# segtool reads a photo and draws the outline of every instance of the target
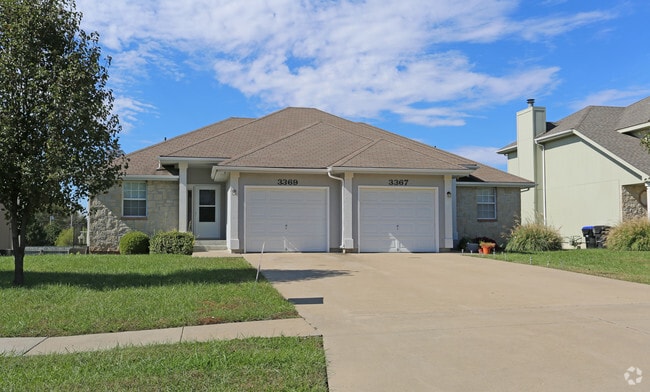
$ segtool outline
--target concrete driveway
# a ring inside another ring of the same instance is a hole
[[[544,268],[448,254],[252,254],[245,257],[256,267],[260,264],[264,274],[284,296],[296,303],[299,313],[323,334],[328,366],[328,375],[331,391],[629,391],[650,390],[650,286],[618,281]],[[636,369],[628,371],[632,366],[644,372],[639,379]],[[638,384],[630,387],[627,380]]]

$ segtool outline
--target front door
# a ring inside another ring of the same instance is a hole
[[[193,193],[194,203],[194,234],[197,239],[216,239],[220,238],[220,189],[218,185],[207,185],[203,186],[196,186]]]

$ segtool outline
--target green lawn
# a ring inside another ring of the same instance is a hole
[[[565,270],[646,284],[650,284],[650,252],[628,251],[614,251],[606,249],[579,249],[548,252],[543,252],[527,254],[513,253],[499,253],[492,255],[482,255],[478,257],[491,258],[511,262],[515,262]]]
[[[22,357],[0,357],[2,372],[0,379],[0,390],[5,391],[162,391],[327,391],[326,365],[321,337],[302,338],[283,337],[270,339],[256,338],[238,340],[122,348],[98,352]]]
[[[10,283],[13,277],[13,257],[0,257],[0,337],[34,336],[56,336],[150,329],[217,323],[298,317],[294,306],[282,298],[276,290],[266,281],[255,282],[256,271],[242,258],[196,258],[174,255],[44,255],[25,257],[26,283],[25,287],[13,287]]]

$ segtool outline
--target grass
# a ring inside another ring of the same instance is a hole
[[[7,337],[32,336],[59,336],[163,328],[203,324],[298,317],[294,306],[288,302],[266,281],[255,282],[256,271],[242,258],[193,258],[189,256],[167,255],[43,255],[25,257],[26,283],[25,287],[13,287],[10,283],[13,277],[13,257],[0,257],[0,336]]]
[[[99,352],[21,357],[0,357],[2,372],[0,379],[0,391],[113,391],[136,390],[141,392],[156,391],[327,391],[326,362],[320,337],[303,338],[283,337],[279,338],[254,338],[238,340],[122,348]]]
[[[639,283],[650,284],[650,252],[630,251],[617,251],[605,249],[577,249],[545,252],[525,253],[499,253],[492,255],[480,255],[483,257],[512,262],[522,263],[559,269]]]

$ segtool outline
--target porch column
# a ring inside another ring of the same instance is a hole
[[[179,219],[178,230],[181,232],[186,232],[188,228],[187,229],[188,211],[187,207],[188,201],[187,182],[187,178],[188,162],[179,162]]]
[[[646,189],[646,204],[647,216],[650,221],[650,181],[646,181],[645,183]]]
[[[239,240],[239,228],[238,224],[239,220],[239,212],[238,205],[239,197],[238,193],[239,187],[239,172],[232,172],[230,173],[228,190],[226,196],[227,200],[226,237],[228,249],[232,250],[241,250]]]
[[[453,200],[455,193],[453,189],[452,179],[451,175],[444,175],[444,192],[443,196],[444,202],[444,247],[449,249],[453,248],[454,229],[453,220]]]
[[[342,224],[343,250],[349,250],[354,249],[353,229],[352,187],[353,189],[352,181],[354,174],[350,172],[345,172],[344,177],[344,181],[342,189],[343,194],[342,197]]]

